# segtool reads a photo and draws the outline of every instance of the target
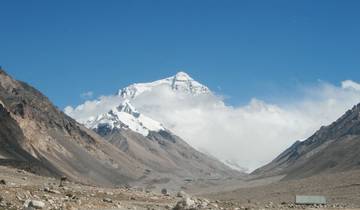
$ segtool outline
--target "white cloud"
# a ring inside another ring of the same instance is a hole
[[[252,170],[270,161],[277,155],[289,146],[296,140],[301,140],[308,137],[322,125],[326,125],[337,119],[348,109],[360,102],[360,84],[352,81],[344,81],[340,87],[320,81],[317,86],[302,88],[303,95],[294,101],[275,104],[270,104],[258,99],[254,98],[246,106],[233,107],[224,104],[221,96],[212,95],[195,97],[184,94],[176,94],[167,88],[159,87],[150,92],[145,92],[131,102],[139,111],[160,122],[183,138],[190,144],[198,149],[209,153],[220,159],[235,161],[241,166],[248,168]],[[82,121],[109,110],[120,103],[121,98],[117,96],[102,96],[98,100],[88,101],[76,108],[68,107],[64,111],[71,116]]]
[[[81,94],[80,95],[81,98],[86,99],[91,99],[93,96],[93,92],[92,91],[89,91],[85,92]]]
[[[342,82],[342,87],[346,89],[352,89],[358,91],[360,91],[360,84],[355,82],[351,80],[346,80]]]
[[[112,95],[110,96],[102,96],[100,97],[96,100],[91,100],[85,101],[85,103],[80,105],[75,108],[71,107],[72,106],[67,106],[64,110],[65,113],[80,122],[84,122],[89,119],[92,118],[96,117],[100,114],[107,112],[113,108],[114,107],[119,105],[122,99],[118,96],[114,96]]]

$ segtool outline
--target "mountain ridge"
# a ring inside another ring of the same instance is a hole
[[[143,166],[130,158],[104,141],[96,134],[88,130],[80,124],[60,111],[51,103],[47,97],[26,83],[12,79],[5,71],[0,71],[0,99],[5,106],[3,108],[9,113],[7,120],[3,122],[3,127],[9,127],[12,121],[18,128],[18,133],[22,133],[23,137],[19,139],[18,147],[25,153],[27,157],[31,156],[31,159],[26,158],[26,165],[31,165],[39,163],[45,168],[51,168],[50,174],[57,176],[61,175],[65,175],[74,180],[79,181],[109,185],[118,184],[122,184],[134,178],[141,176]],[[14,128],[11,126],[11,135],[4,135],[5,129],[0,129],[5,140],[14,148],[17,144],[14,137]],[[117,159],[115,162],[123,168],[120,171],[112,162],[113,157]],[[10,157],[10,160],[23,161],[23,158],[14,158]],[[9,158],[5,157],[3,161],[9,161]],[[73,157],[77,158],[76,163]]]
[[[360,168],[360,161],[355,161],[360,159],[360,154],[357,153],[360,149],[360,104],[356,104],[353,108],[349,110],[338,119],[329,125],[327,126],[323,126],[311,136],[307,139],[303,141],[297,141],[268,164],[259,168],[252,173],[253,175],[268,176],[273,175],[286,174],[288,179],[295,178],[300,178],[310,176],[321,173],[331,172],[338,172]]]
[[[145,83],[135,83],[128,86],[119,90],[116,94],[123,98],[132,99],[136,98],[139,95],[147,91],[151,91],[151,89],[161,86],[169,87],[172,91],[181,91],[187,93],[196,95],[201,94],[207,94],[211,93],[208,87],[198,82],[191,77],[187,73],[180,71],[173,76],[151,82]]]

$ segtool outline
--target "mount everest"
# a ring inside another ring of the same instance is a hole
[[[319,127],[335,120],[345,111],[360,100],[360,91],[348,87],[344,84],[338,86],[327,83],[320,83],[316,86],[304,91],[304,95],[293,101],[270,103],[254,98],[241,105],[231,106],[225,103],[225,98],[183,72],[179,72],[173,76],[148,83],[136,83],[120,89],[114,94],[101,96],[95,100],[88,100],[75,107],[67,106],[64,111],[69,115],[85,125],[92,125],[91,129],[95,128],[97,117],[107,113],[120,105],[126,100],[139,112],[141,116],[145,116],[157,122],[156,124],[178,135],[192,146],[206,154],[210,154],[233,168],[240,169],[245,168],[250,171],[269,162],[278,154],[292,144],[292,139],[305,139],[313,133]],[[141,123],[139,119],[133,118],[131,123],[140,123],[136,128],[145,135],[151,130],[142,128],[147,123]],[[101,128],[107,127],[102,124]],[[238,90],[240,95],[242,90]]]
[[[171,124],[166,124],[170,127],[165,126],[160,122],[144,114],[151,110],[162,109],[148,100],[147,95],[156,95],[151,99],[157,100],[156,94],[162,95],[159,97],[170,96],[167,98],[170,102],[175,96],[175,103],[179,100],[190,102],[190,106],[196,107],[196,100],[203,100],[203,98],[208,98],[212,100],[211,105],[220,106],[224,106],[223,102],[217,99],[210,89],[195,80],[182,70],[173,76],[163,79],[148,83],[136,83],[121,89],[112,97],[112,101],[105,102],[105,106],[107,106],[109,110],[103,109],[104,99],[99,99],[95,101],[95,107],[102,109],[91,113],[90,117],[84,118],[77,116],[77,112],[82,112],[83,105],[78,106],[76,109],[70,108],[65,108],[65,113],[75,118],[78,122],[82,123],[88,128],[101,133],[108,133],[115,129],[131,130],[144,136],[148,136],[150,132],[155,132],[173,130]],[[235,161],[231,161],[224,159],[223,163],[233,169],[241,171],[247,170],[239,165]],[[133,104],[139,105],[143,112],[139,112]],[[210,155],[205,149],[201,150]],[[146,99],[143,103],[144,98]]]

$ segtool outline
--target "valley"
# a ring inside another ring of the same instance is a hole
[[[296,142],[268,164],[261,167],[249,174],[236,170],[212,156],[198,151],[160,123],[142,114],[133,107],[130,100],[153,88],[159,84],[164,85],[176,94],[210,94],[209,89],[192,80],[187,74],[181,72],[173,77],[147,84],[139,84],[124,89],[118,93],[120,100],[110,111],[106,109],[96,117],[75,120],[56,108],[44,95],[26,83],[14,79],[1,69],[0,74],[0,143],[0,209],[164,209],[185,210],[208,209],[248,209],[355,209],[360,207],[360,173],[358,159],[360,128],[360,105],[356,105],[332,124],[322,127],[306,140]],[[324,195],[327,200],[327,205],[297,205],[294,201],[295,195]],[[62,178],[66,180],[63,186],[59,183]]]

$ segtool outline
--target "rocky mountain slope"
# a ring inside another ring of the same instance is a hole
[[[360,168],[360,103],[348,111],[341,117],[330,125],[321,127],[316,133],[304,141],[297,141],[289,148],[282,153],[270,163],[254,171],[253,174],[256,175],[266,176],[282,174],[287,174],[286,178],[295,178],[311,176],[317,174],[345,171]]]
[[[74,180],[85,182],[109,185],[114,185],[123,184],[129,181],[134,180],[142,176],[145,170],[145,166],[131,158],[127,155],[104,140],[95,133],[89,130],[54,107],[50,101],[38,91],[24,82],[17,81],[13,79],[2,70],[0,72],[0,99],[1,103],[0,110],[1,123],[0,134],[2,146],[0,150],[1,163],[6,164],[21,165],[39,173],[45,173],[57,176],[61,175],[65,175]],[[42,170],[34,169],[34,166],[38,166]]]
[[[142,163],[148,167],[148,173],[143,177],[144,179],[140,185],[145,182],[147,187],[151,187],[154,185],[162,186],[168,188],[177,188],[174,186],[185,186],[185,183],[194,182],[198,180],[209,180],[213,179],[220,180],[232,177],[241,177],[245,175],[232,169],[216,159],[197,151],[180,138],[167,130],[152,131],[146,136],[130,130],[121,128],[107,129],[99,128],[95,130],[112,144],[131,157]],[[153,171],[158,172],[153,174]],[[177,176],[180,180],[176,178]]]

